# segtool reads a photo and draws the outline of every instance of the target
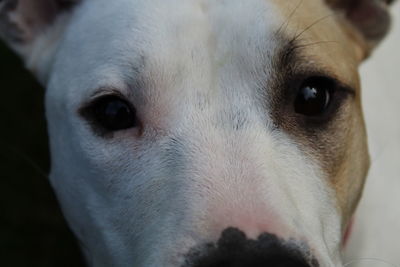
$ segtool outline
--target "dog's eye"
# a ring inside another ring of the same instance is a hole
[[[301,86],[298,91],[294,104],[295,112],[307,116],[318,116],[323,115],[328,108],[331,102],[334,91],[335,86],[334,82],[327,78],[321,77],[314,77],[306,80]]]
[[[105,130],[110,131],[116,131],[136,127],[138,123],[136,116],[136,112],[134,108],[126,101],[122,99],[118,96],[103,96],[91,103],[85,112],[89,117],[91,121]]]

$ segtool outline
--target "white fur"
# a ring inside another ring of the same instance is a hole
[[[285,20],[270,2],[262,0],[185,1],[181,0],[86,0],[74,13],[65,35],[60,41],[49,76],[46,102],[52,158],[51,180],[70,226],[80,240],[91,266],[131,266],[140,267],[179,266],[185,253],[192,247],[207,242],[215,242],[226,227],[233,226],[240,228],[252,239],[264,232],[271,232],[283,237],[307,242],[320,261],[321,266],[341,266],[339,254],[340,218],[336,211],[335,198],[320,167],[283,132],[274,128],[266,106],[271,56],[280,44],[272,35]],[[146,125],[145,134],[138,139],[133,130],[116,133],[112,139],[96,136],[77,111],[100,87],[119,90],[129,97]]]

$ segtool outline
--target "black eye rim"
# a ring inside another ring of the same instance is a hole
[[[314,128],[328,125],[340,112],[340,108],[348,98],[355,99],[356,97],[356,90],[351,86],[341,81],[333,75],[319,71],[311,71],[307,72],[301,72],[290,77],[287,80],[285,84],[285,92],[283,95],[286,108],[284,113],[288,114],[297,121],[297,123],[306,128]],[[309,116],[295,112],[294,104],[299,91],[306,82],[314,80],[321,80],[330,84],[330,102],[324,112],[317,116]]]
[[[118,132],[127,131],[141,127],[141,123],[137,117],[137,113],[136,109],[126,97],[117,91],[113,91],[115,90],[105,93],[100,93],[94,96],[88,101],[81,106],[78,110],[78,114],[89,124],[93,131],[98,135],[102,137],[111,137]],[[105,104],[106,102],[110,102],[113,101],[118,101],[125,105],[129,109],[132,114],[132,119],[136,123],[129,127],[118,129],[110,129],[99,123],[98,116],[99,116],[98,111],[99,113],[98,107]]]

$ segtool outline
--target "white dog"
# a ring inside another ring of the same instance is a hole
[[[180,267],[230,267],[239,266],[330,267],[343,266],[341,251],[347,238],[347,230],[361,194],[369,163],[367,144],[360,99],[358,66],[385,35],[389,27],[388,0],[53,0],[1,0],[0,5],[0,34],[25,60],[27,65],[47,88],[46,104],[52,159],[51,181],[70,226],[81,243],[89,266]]]

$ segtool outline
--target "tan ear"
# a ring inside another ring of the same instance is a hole
[[[385,36],[390,28],[391,20],[389,9],[389,5],[395,0],[325,0],[339,15],[343,20],[343,24],[352,36],[364,49],[365,57],[369,55],[372,50]]]
[[[50,52],[54,47],[58,37],[50,31],[60,15],[66,12],[75,4],[80,0],[0,0],[0,38],[2,39],[25,60],[27,64],[37,75],[44,76],[38,72],[46,72],[40,69],[50,61]],[[41,62],[29,62],[38,60],[39,57]],[[36,55],[39,49],[40,55]],[[61,30],[57,29],[58,33]],[[29,66],[30,65],[38,65],[36,66]]]

